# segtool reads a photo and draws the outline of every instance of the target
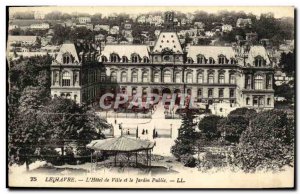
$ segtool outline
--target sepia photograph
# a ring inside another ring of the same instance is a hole
[[[123,6],[7,6],[6,11],[7,18],[6,39],[6,148],[7,188],[14,188],[147,189],[295,189],[295,133],[296,129],[295,106],[296,100],[295,73],[295,8],[291,6],[236,6],[232,7],[216,6]]]

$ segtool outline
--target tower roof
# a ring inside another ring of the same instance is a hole
[[[183,54],[183,51],[181,46],[177,35],[176,32],[161,32],[157,40],[153,49],[153,52],[158,53],[160,53],[164,51],[164,50],[168,50],[174,52],[174,53]]]

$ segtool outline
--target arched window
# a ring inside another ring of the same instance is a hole
[[[197,97],[200,98],[202,97],[202,89],[198,89],[197,93]]]
[[[121,72],[121,82],[127,82],[127,73],[128,72],[125,71]]]
[[[117,82],[117,73],[114,71],[112,71],[111,74],[111,81],[113,82]]]
[[[70,85],[71,81],[70,83],[71,77],[69,72],[64,72],[62,76],[62,86],[70,86]]]
[[[263,89],[263,77],[260,75],[256,75],[254,78],[254,85],[256,90],[260,90]]]
[[[159,81],[160,83],[160,77],[159,72],[154,72],[154,82],[158,83]]]
[[[74,95],[74,101],[77,102],[77,95]]]
[[[148,82],[148,72],[146,71],[145,70],[142,74],[142,82],[146,82],[144,83]]]
[[[189,72],[186,74],[186,82],[188,83],[192,83],[193,81],[192,74],[193,73]]]
[[[143,60],[144,63],[149,63],[149,58],[148,57],[144,57]]]
[[[104,56],[101,57],[102,62],[107,62],[107,58]]]
[[[234,74],[230,74],[229,76],[229,80],[230,84],[235,84],[236,82],[235,75]]]
[[[208,76],[208,83],[214,83],[214,74],[213,73],[209,73]]]
[[[119,62],[119,58],[117,54],[112,54],[111,57],[110,61],[113,62]]]
[[[211,56],[209,59],[209,64],[214,64],[215,62],[215,61]]]
[[[69,93],[66,95],[66,99],[70,99],[71,97],[70,93]]]
[[[138,82],[138,75],[136,71],[133,71],[132,74],[131,79],[133,80],[130,80],[134,83]]]
[[[128,59],[125,55],[124,57],[123,55],[122,60],[123,63],[127,63],[128,61]]]
[[[257,56],[255,59],[255,66],[258,67],[262,67],[264,64],[264,60],[261,56]]]
[[[203,74],[202,73],[198,73],[197,78],[197,83],[203,83]]]
[[[197,63],[200,64],[205,64],[205,60],[204,56],[198,56],[197,59]]]
[[[166,83],[170,83],[171,81],[171,72],[168,70],[167,69],[164,73],[164,82]]]
[[[225,64],[226,62],[226,57],[224,55],[220,55],[218,58],[219,64]]]
[[[135,54],[136,55],[132,55],[131,61],[134,63],[140,62],[139,61],[139,56]]]
[[[192,64],[193,62],[192,58],[188,58],[187,61],[187,63]]]
[[[223,73],[220,73],[218,79],[218,80],[220,84],[224,84],[225,82],[225,77]]]

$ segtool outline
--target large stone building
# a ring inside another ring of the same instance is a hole
[[[87,103],[96,102],[103,93],[108,92],[122,92],[132,96],[138,93],[145,95],[151,92],[159,94],[168,93],[187,93],[197,97],[198,102],[206,104],[223,103],[227,103],[232,106],[243,107],[251,107],[265,109],[270,109],[274,107],[274,99],[273,80],[274,70],[264,47],[260,46],[253,46],[248,49],[217,46],[198,46],[194,45],[183,48],[173,27],[173,13],[168,12],[164,23],[165,29],[159,35],[153,48],[146,45],[106,45],[102,51],[94,50],[95,46],[87,46],[83,47],[78,44],[64,44],[52,66],[52,83],[51,92],[53,96],[65,96],[75,100],[80,103]]]

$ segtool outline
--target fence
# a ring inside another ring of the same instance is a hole
[[[148,113],[125,113],[109,112],[98,112],[98,115],[102,118],[152,118],[152,114],[150,112]]]

